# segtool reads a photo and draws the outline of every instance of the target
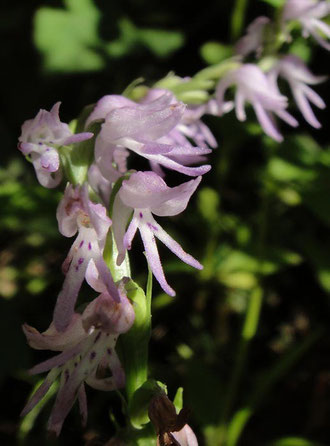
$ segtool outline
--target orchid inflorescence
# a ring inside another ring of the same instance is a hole
[[[275,123],[274,114],[294,128],[299,123],[288,110],[288,98],[281,93],[278,83],[280,77],[288,83],[297,106],[308,123],[318,129],[320,125],[311,108],[310,103],[319,108],[325,108],[323,100],[310,86],[321,82],[326,78],[313,75],[297,55],[280,53],[281,42],[290,42],[290,25],[298,22],[305,37],[311,35],[323,47],[330,50],[329,44],[322,36],[330,37],[330,29],[322,20],[330,11],[329,2],[308,0],[287,0],[278,23],[274,23],[266,17],[258,17],[247,29],[247,34],[237,43],[234,57],[201,71],[191,78],[180,78],[171,74],[149,88],[139,86],[140,96],[106,95],[69,125],[60,122],[58,101],[50,111],[40,110],[36,117],[23,123],[18,149],[32,162],[40,185],[52,189],[67,181],[56,215],[60,232],[66,237],[76,237],[63,264],[64,282],[57,299],[52,322],[43,334],[26,324],[23,329],[29,343],[35,349],[58,351],[57,355],[34,367],[30,373],[50,372],[23,410],[24,416],[43,398],[56,378],[60,378],[59,390],[49,421],[49,429],[59,435],[64,420],[77,398],[84,423],[87,417],[85,383],[96,389],[109,390],[125,387],[125,372],[116,350],[117,337],[131,329],[135,318],[134,303],[127,296],[127,283],[131,280],[128,258],[136,232],[140,233],[149,269],[165,293],[175,297],[175,291],[167,282],[157,247],[156,238],[185,263],[197,269],[202,269],[202,265],[168,234],[158,221],[158,217],[175,216],[184,211],[210,165],[206,163],[206,157],[218,145],[211,131],[201,119],[206,114],[221,116],[234,108],[239,121],[246,120],[245,103],[250,103],[264,132],[279,143],[283,138]],[[80,313],[75,306],[84,280],[98,295]],[[167,169],[188,176],[189,180],[170,188],[165,181]],[[134,170],[134,154],[150,163],[143,172]],[[233,84],[236,88],[234,101],[225,101],[225,93]],[[252,53],[256,56],[256,62],[244,62]],[[191,439],[183,444],[198,444],[192,432]],[[106,259],[105,252],[110,250],[111,263]],[[281,39],[269,39],[275,32]]]

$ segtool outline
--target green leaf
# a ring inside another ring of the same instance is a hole
[[[289,50],[289,53],[297,56],[301,59],[306,63],[310,62],[311,57],[312,53],[311,45],[310,47],[308,40],[301,38],[297,38],[299,39],[295,39]]]
[[[139,35],[140,41],[148,48],[157,56],[161,58],[166,58],[174,52],[183,46],[184,42],[184,37],[182,33],[177,31],[173,31],[152,29],[141,29]]]
[[[172,53],[180,48],[184,43],[184,37],[181,32],[147,28],[137,28],[126,16],[125,18],[120,19],[118,24],[119,32],[119,38],[105,45],[105,49],[110,56],[118,58],[123,56],[132,50],[137,46],[143,46],[147,48],[157,56],[161,58],[167,57]]]
[[[208,187],[204,187],[198,191],[198,200],[197,204],[199,211],[205,220],[206,220],[211,224],[215,222],[220,218],[219,211],[220,198],[218,193],[214,190]]]
[[[100,70],[104,65],[103,57],[97,52],[101,46],[101,42],[98,36],[98,28],[100,17],[100,11],[97,9],[93,0],[64,0],[66,9],[43,7],[37,10],[34,20],[34,38],[35,44],[44,57],[43,63],[46,70],[54,72],[70,72],[91,71]]]
[[[210,65],[219,63],[228,58],[233,56],[233,50],[231,46],[222,44],[218,42],[205,42],[200,49],[200,53],[205,62]]]
[[[294,181],[307,182],[313,180],[317,174],[313,170],[305,167],[301,167],[286,160],[277,157],[273,157],[270,161],[267,168],[270,175],[276,180],[284,182]]]
[[[178,413],[182,410],[183,406],[183,388],[181,387],[180,386],[177,390],[176,394],[174,398],[173,403],[175,407],[177,413]]]

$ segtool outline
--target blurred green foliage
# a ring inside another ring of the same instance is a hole
[[[104,41],[99,34],[99,27],[101,16],[101,12],[93,0],[65,0],[65,9],[42,7],[36,12],[34,24],[34,40],[36,46],[44,57],[44,69],[50,72],[71,72],[98,71],[105,67],[106,57],[121,58],[133,51],[140,45],[144,46],[161,58],[168,56],[182,46],[184,42],[183,34],[179,32],[157,29],[136,27],[128,17],[121,17],[118,22],[119,37],[111,42]]]

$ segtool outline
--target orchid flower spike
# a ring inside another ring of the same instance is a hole
[[[244,57],[248,55],[253,52],[255,52],[258,58],[260,57],[263,49],[265,27],[270,23],[270,19],[264,16],[260,16],[255,19],[247,28],[246,35],[241,38],[236,45],[235,49],[237,54]]]
[[[175,292],[168,284],[165,278],[156,243],[155,236],[161,241],[176,255],[184,262],[198,269],[202,269],[202,265],[190,255],[185,252],[182,248],[155,220],[152,214],[160,216],[173,216],[182,212],[186,207],[190,198],[200,183],[201,177],[192,180],[172,188],[168,187],[162,178],[153,171],[133,173],[128,180],[123,181],[122,185],[115,199],[113,213],[113,231],[118,250],[117,264],[120,265],[124,259],[126,250],[131,248],[132,241],[138,228],[139,229],[144,246],[149,266],[160,285],[167,294],[174,296]],[[133,210],[133,216],[125,234],[126,225]]]
[[[69,324],[74,311],[74,306],[82,283],[87,273],[89,268],[96,266],[106,285],[109,292],[115,300],[119,301],[120,297],[114,283],[110,272],[103,259],[103,251],[106,237],[111,221],[106,214],[106,209],[100,204],[96,204],[89,200],[87,184],[75,188],[71,185],[67,185],[64,196],[57,209],[57,218],[60,232],[67,237],[71,237],[78,231],[78,235],[72,246],[66,259],[63,264],[63,270],[66,275],[62,290],[58,297],[54,313],[54,319],[55,327],[60,331],[64,331]]]
[[[54,188],[60,183],[62,176],[58,151],[58,147],[76,143],[92,138],[94,133],[87,132],[76,134],[72,134],[67,124],[60,121],[59,116],[59,112],[60,102],[57,102],[49,112],[45,110],[41,109],[35,118],[24,122],[19,140],[18,149],[26,156],[30,156],[32,162],[39,182],[43,186],[49,188]]]
[[[282,58],[272,69],[268,74],[269,79],[275,86],[279,75],[289,83],[293,96],[298,107],[307,122],[315,128],[320,128],[321,125],[315,116],[311,107],[309,101],[320,109],[324,109],[326,106],[322,98],[313,90],[308,85],[315,85],[326,80],[326,76],[314,76],[300,58],[294,55],[289,55]]]
[[[115,302],[113,298],[108,294],[106,285],[102,281],[95,267],[90,270],[88,279],[91,286],[102,293],[88,305],[82,315],[75,313],[65,331],[61,332],[57,330],[53,322],[44,333],[40,333],[35,329],[25,324],[23,329],[30,346],[36,349],[59,351],[59,354],[37,365],[30,370],[31,375],[50,371],[43,383],[37,390],[23,410],[21,415],[24,416],[32,410],[38,402],[42,399],[58,376],[60,376],[60,384],[55,403],[51,413],[48,425],[49,430],[59,435],[64,421],[77,398],[79,403],[82,423],[86,425],[87,415],[87,402],[84,383],[98,390],[108,391],[120,388],[125,385],[125,374],[115,350],[116,343],[119,335],[128,331],[132,325],[135,317],[133,308],[126,296],[121,285],[120,288],[120,303]]]
[[[255,112],[259,122],[266,134],[280,143],[284,139],[274,124],[272,112],[290,125],[296,127],[298,123],[295,118],[286,111],[287,105],[287,98],[278,92],[269,81],[267,77],[256,64],[244,64],[239,68],[228,73],[218,84],[216,92],[216,97],[219,109],[221,114],[224,108],[229,106],[224,99],[225,92],[231,85],[236,84],[235,105],[236,116],[239,121],[246,121],[245,104],[246,101],[250,102]]]
[[[112,168],[114,162],[119,172],[125,171],[126,165],[127,149],[147,159],[152,163],[177,171],[190,176],[199,176],[210,170],[210,165],[195,167],[186,166],[196,162],[196,156],[208,154],[211,150],[207,148],[193,147],[187,144],[187,139],[175,140],[170,134],[182,120],[186,108],[184,104],[176,101],[170,92],[166,92],[150,102],[136,103],[125,98],[119,100],[118,96],[106,96],[98,102],[95,109],[89,118],[88,122],[101,118],[105,119],[101,131],[96,140],[95,155],[95,160],[101,171],[102,175],[109,179],[114,175]]]
[[[325,40],[322,36],[323,34],[328,40],[330,37],[330,26],[320,19],[327,17],[330,13],[330,5],[329,1],[303,0],[287,0],[283,13],[283,18],[285,21],[292,20],[297,20],[301,23],[304,37],[312,36],[321,46],[329,51],[330,49],[330,43]]]

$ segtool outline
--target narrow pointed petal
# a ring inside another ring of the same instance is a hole
[[[115,284],[109,269],[106,264],[103,258],[104,257],[100,257],[95,260],[95,264],[99,274],[99,276],[101,280],[104,284],[106,289],[109,294],[116,302],[120,302],[120,297],[118,289]]]
[[[239,121],[245,121],[246,119],[246,115],[244,107],[245,103],[245,99],[243,94],[239,91],[238,90],[235,96],[235,108],[236,116]]]
[[[326,107],[326,105],[322,98],[311,88],[307,85],[302,85],[301,88],[303,92],[309,100],[311,102],[316,106],[321,109],[327,108]]]
[[[155,277],[164,291],[171,296],[175,296],[175,292],[168,284],[166,280],[160,259],[153,232],[145,225],[143,225],[139,228],[140,230],[141,236],[144,246],[148,263]]]
[[[181,246],[159,225],[153,219],[153,232],[156,237],[161,241],[177,256],[184,262],[190,265],[199,270],[203,269],[203,266],[192,256],[184,251]]]
[[[281,110],[276,112],[276,115],[288,124],[293,127],[297,127],[299,124],[297,120],[289,113],[285,110]]]
[[[266,134],[278,142],[282,142],[283,138],[276,128],[271,118],[260,104],[258,102],[253,104],[253,106],[257,116],[259,122]]]
[[[44,381],[39,387],[28,402],[24,408],[21,413],[21,417],[23,417],[33,409],[42,399],[44,397],[59,374],[61,370],[57,368],[52,370],[51,370],[47,376]]]
[[[293,90],[293,94],[298,107],[300,110],[306,121],[312,126],[317,129],[321,127],[320,123],[315,116],[313,111],[306,97],[302,91],[298,88]]]
[[[79,387],[78,394],[78,399],[79,407],[82,423],[82,424],[85,428],[87,422],[88,412],[87,402],[87,398],[84,384],[83,384]]]
[[[143,215],[141,211],[136,211],[130,224],[124,236],[123,242],[124,252],[131,249],[131,245],[134,237],[136,233],[138,226],[138,220],[139,218],[143,218]],[[119,260],[117,260],[118,264]]]
[[[76,345],[70,349],[66,350],[59,354],[35,366],[28,371],[31,375],[42,373],[51,369],[61,366],[71,359],[79,353],[81,352],[82,347],[83,343],[81,342]]]
[[[86,349],[86,353],[81,360],[77,367],[73,370],[71,374],[67,376],[57,395],[56,401],[49,420],[48,429],[59,435],[64,421],[72,407],[77,397],[78,391],[85,378],[90,375],[95,368],[96,368],[104,353],[104,347],[100,348],[95,348],[95,350]],[[92,344],[94,336],[92,336],[90,340]]]
[[[203,175],[211,169],[211,165],[205,165],[197,167],[190,167],[184,166],[175,161],[163,156],[159,155],[147,155],[146,158],[153,162],[158,163],[162,166],[181,173],[190,176],[198,176]]]
[[[118,252],[117,265],[119,265],[125,260],[126,249],[123,242],[126,229],[129,218],[132,213],[132,209],[124,204],[120,197],[119,192],[116,197],[114,202],[113,213],[113,223],[112,228],[115,241]]]
[[[70,268],[65,278],[61,292],[59,293],[54,311],[54,316],[53,318],[55,326],[58,331],[64,331],[69,325],[74,312],[74,309],[80,288],[84,279],[88,263],[82,256],[77,260],[74,265],[70,264]],[[83,259],[83,263],[79,264],[81,259]]]
[[[74,134],[63,140],[62,145],[69,145],[74,143],[78,143],[92,138],[94,135],[93,133],[89,132],[82,132],[84,133]]]

